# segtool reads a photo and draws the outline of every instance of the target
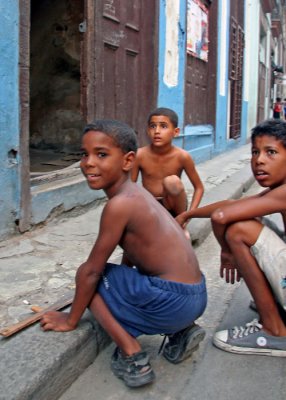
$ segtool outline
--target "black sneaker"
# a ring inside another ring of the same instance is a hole
[[[192,325],[172,335],[168,335],[169,341],[164,348],[163,352],[163,356],[170,362],[176,364],[181,362],[192,355],[194,351],[198,349],[200,343],[204,338],[206,334],[205,330],[198,325],[194,323]]]
[[[149,357],[146,352],[141,351],[125,358],[119,348],[117,347],[114,352],[111,359],[111,368],[113,372],[118,378],[123,379],[126,385],[130,387],[139,387],[151,383],[155,380],[155,375],[149,362]]]

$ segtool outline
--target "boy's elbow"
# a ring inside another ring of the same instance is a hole
[[[221,225],[225,225],[227,222],[224,211],[220,208],[217,208],[211,215],[211,221],[217,224]]]

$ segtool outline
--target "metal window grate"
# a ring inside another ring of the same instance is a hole
[[[230,138],[236,138],[240,136],[241,123],[242,101],[242,85],[243,69],[243,65],[244,37],[244,32],[243,30],[234,17],[232,17],[231,22],[230,43],[229,78],[231,86],[231,104],[230,127]]]

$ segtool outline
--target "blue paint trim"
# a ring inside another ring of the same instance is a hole
[[[165,51],[166,45],[166,1],[160,0],[159,17],[159,49],[158,72],[158,88],[157,107],[167,107],[173,109],[178,114],[179,120],[179,126],[182,130],[184,122],[184,101],[185,79],[186,48],[186,11],[187,4],[186,0],[180,0],[180,12],[178,25],[179,33],[178,46],[179,58],[178,85],[169,88],[164,82]]]
[[[0,187],[2,188],[0,206],[0,237],[4,237],[15,230],[15,220],[19,217],[20,197],[20,169],[19,165],[21,161],[19,158],[19,127],[19,82],[18,78],[19,72],[18,68],[19,62],[19,0],[0,0],[0,52],[1,56],[0,69],[0,135],[1,139],[0,154]]]
[[[228,95],[228,60],[229,38],[229,29],[230,7],[229,0],[227,3],[226,15],[228,23],[226,30],[226,55],[227,53],[224,81],[225,79],[225,94],[220,96],[220,81],[222,73],[223,73],[220,62],[220,54],[222,46],[221,38],[222,26],[221,27],[223,7],[222,0],[219,0],[218,9],[218,44],[217,49],[218,55],[217,60],[217,90],[216,107],[215,146],[216,151],[220,152],[222,150],[227,147],[227,139],[226,135],[227,129],[227,117]]]

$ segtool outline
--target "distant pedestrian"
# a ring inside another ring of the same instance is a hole
[[[214,233],[221,247],[221,276],[228,282],[233,283],[243,278],[252,295],[260,317],[249,323],[245,327],[235,328],[218,332],[214,336],[214,344],[223,350],[235,353],[265,355],[286,357],[286,330],[285,321],[286,299],[286,245],[285,241],[286,213],[286,122],[272,119],[263,122],[252,129],[252,156],[251,163],[253,174],[256,180],[265,190],[258,194],[253,196],[231,201],[223,201],[206,206],[199,209],[188,211],[177,217],[178,222],[184,226],[189,218],[211,217]],[[282,232],[275,226],[269,224],[263,216],[280,212],[285,226]]]
[[[283,105],[283,112],[284,118],[286,121],[286,98],[284,98]]]
[[[277,97],[273,107],[273,118],[276,119],[280,119],[283,114],[283,108],[282,99],[279,97]]]
[[[148,126],[147,130],[151,143],[148,145],[139,149],[136,158],[131,177],[135,182],[140,172],[142,176],[142,184],[174,217],[186,210],[188,203],[186,192],[183,184],[181,180],[181,175],[185,171],[194,189],[190,205],[190,210],[198,207],[204,192],[203,184],[199,176],[192,158],[188,152],[173,145],[172,142],[173,138],[179,135],[180,130],[178,126],[178,116],[174,111],[168,108],[157,108],[148,116]]]
[[[43,316],[41,323],[43,330],[68,331],[76,328],[85,309],[89,307],[98,322],[102,326],[117,345],[111,360],[111,368],[115,375],[124,380],[127,386],[138,387],[152,382],[155,377],[146,352],[142,350],[137,337],[143,334],[167,334],[169,340],[162,353],[167,360],[175,364],[182,361],[193,353],[205,335],[205,331],[194,322],[203,313],[206,306],[207,298],[205,279],[200,270],[197,259],[190,243],[173,217],[143,188],[131,181],[129,175],[134,162],[137,146],[135,132],[126,124],[112,120],[99,120],[86,126],[82,140],[82,151],[81,168],[90,188],[94,190],[103,189],[108,199],[101,216],[99,234],[88,258],[79,268],[76,275],[76,290],[70,313],[48,312]],[[118,265],[106,262],[118,244],[123,250],[122,264]]]

